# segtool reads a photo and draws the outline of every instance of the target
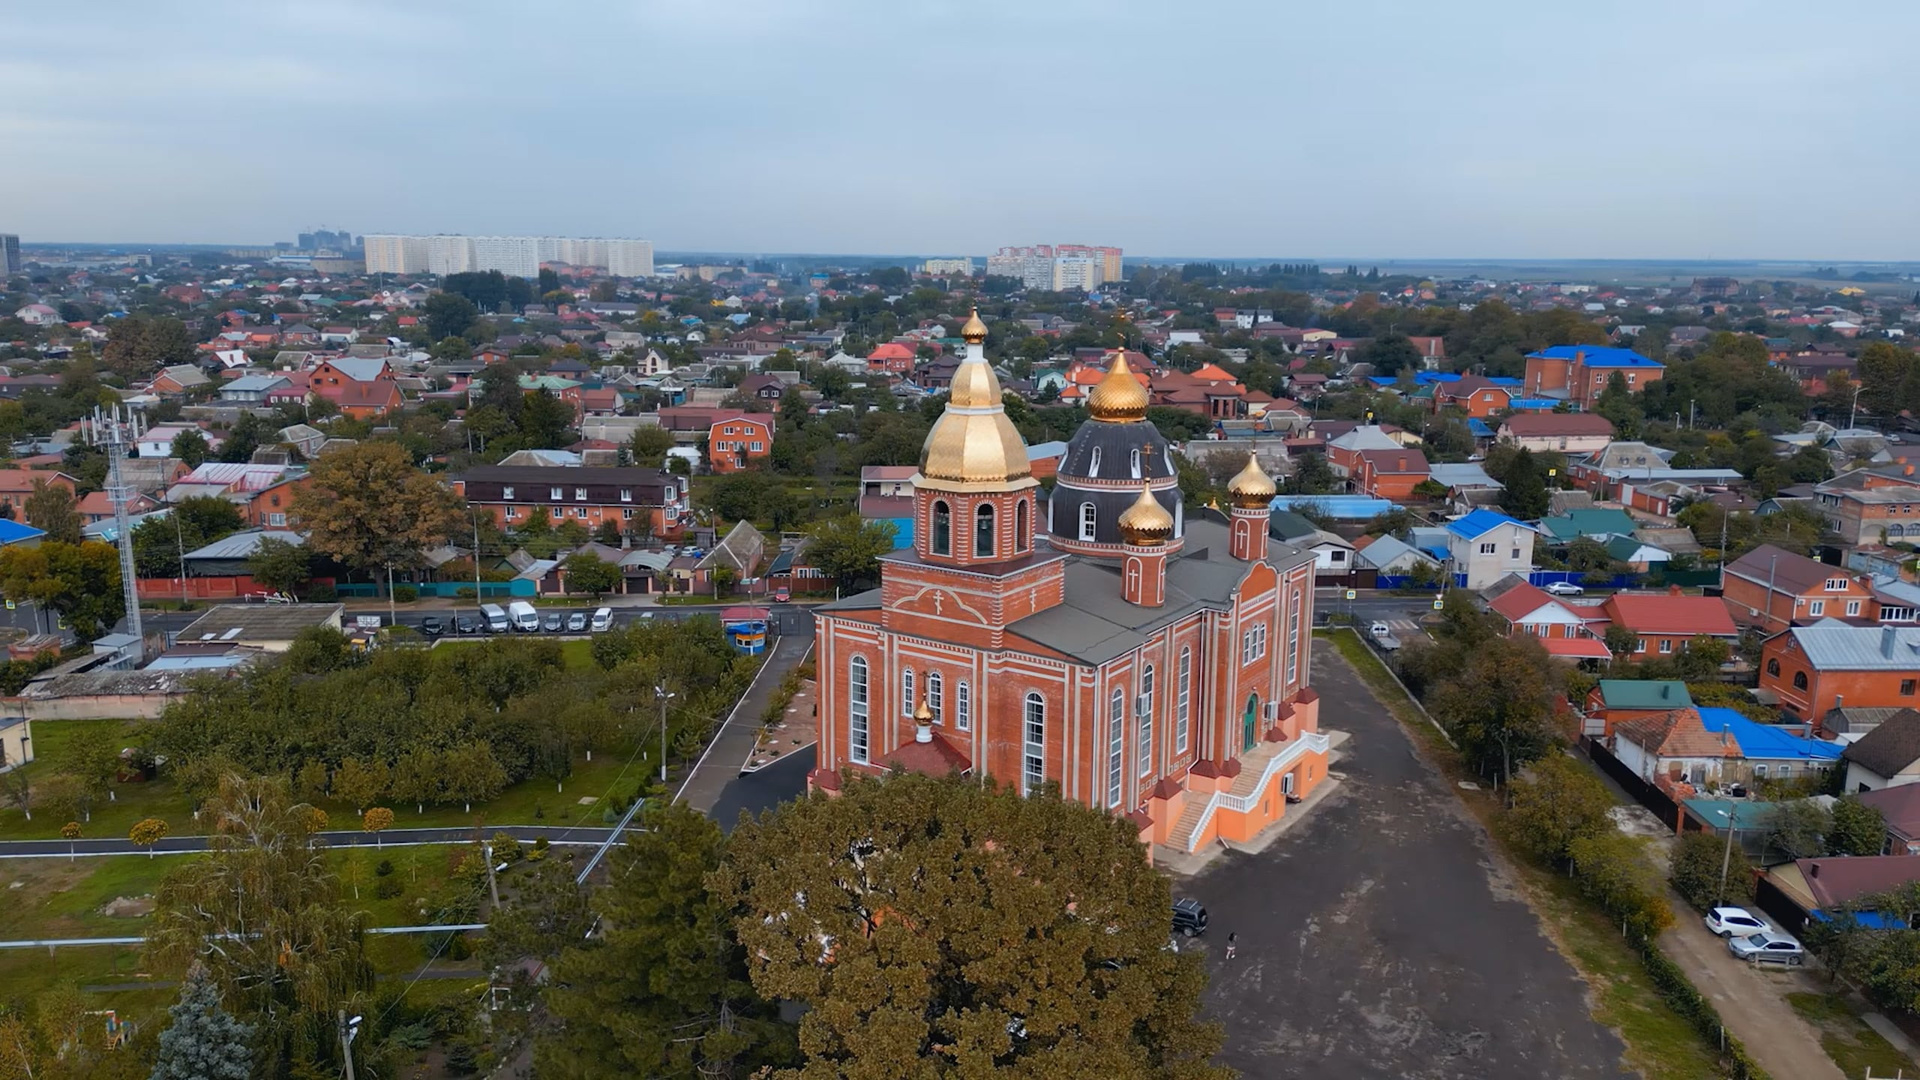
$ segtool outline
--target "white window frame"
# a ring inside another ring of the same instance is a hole
[[[1124,766],[1124,738],[1126,727],[1126,695],[1123,688],[1116,687],[1110,692],[1109,702],[1107,778],[1108,782],[1107,803],[1108,808],[1117,808],[1120,804],[1123,792]]]
[[[944,681],[940,673],[936,671],[929,671],[926,676],[926,691],[929,708],[933,715],[933,723],[939,724],[943,723]]]
[[[564,488],[557,486],[552,486],[550,489],[550,501],[557,502],[562,501]]]
[[[970,684],[965,680],[961,680],[956,683],[954,725],[957,731],[964,732],[971,732],[971,697]]]
[[[1093,448],[1089,461],[1089,477],[1098,477],[1102,454],[1100,447],[1097,446]]]
[[[576,487],[574,490],[574,501],[586,501],[588,497],[588,489],[584,487]]]
[[[903,667],[900,674],[901,706],[901,716],[911,716],[915,707],[915,676],[912,669]]]
[[[1493,555],[1497,553],[1497,544],[1491,543],[1483,543],[1479,545],[1479,553],[1483,555]]]
[[[1661,638],[1658,650],[1660,654],[1670,654],[1672,651],[1672,640],[1669,638]]]
[[[869,761],[870,673],[869,664],[863,656],[855,655],[849,662],[848,750],[850,762],[865,764]]]
[[[1151,663],[1143,667],[1140,683],[1140,689],[1136,699],[1140,714],[1137,720],[1139,745],[1137,749],[1138,775],[1142,778],[1152,777],[1154,770],[1154,715],[1156,707],[1155,694],[1155,668]]]
[[[1027,694],[1024,700],[1023,719],[1022,794],[1030,794],[1045,782],[1045,701],[1043,696],[1036,691]]]
[[[1820,599],[1809,600],[1809,616],[1822,616],[1824,612],[1824,600]]]
[[[1847,601],[1845,611],[1847,616],[1852,617],[1860,615],[1862,607],[1862,601],[1855,599]]]
[[[1176,703],[1175,755],[1183,755],[1188,751],[1190,734],[1190,716],[1191,694],[1190,688],[1191,668],[1191,648],[1183,646],[1180,653],[1178,665],[1178,679]]]
[[[1093,541],[1096,535],[1097,517],[1097,510],[1091,501],[1080,504],[1079,539],[1083,541]]]
[[[508,485],[502,487],[502,499],[505,501],[512,501],[515,497],[515,490],[514,486]]]

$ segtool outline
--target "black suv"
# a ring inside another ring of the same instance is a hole
[[[1191,938],[1205,934],[1208,924],[1208,910],[1195,899],[1185,898],[1174,902],[1172,906],[1172,932]]]
[[[438,636],[445,632],[445,624],[440,616],[430,615],[423,618],[420,625],[421,634],[431,637]]]

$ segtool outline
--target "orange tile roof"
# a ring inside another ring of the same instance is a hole
[[[1554,602],[1553,597],[1539,588],[1527,583],[1518,583],[1488,603],[1488,607],[1508,620],[1514,622],[1546,605]]]
[[[1614,726],[1614,736],[1632,742],[1658,757],[1711,758],[1715,757],[1738,758],[1743,755],[1739,744],[1726,732],[1714,733],[1706,730],[1696,708],[1687,708],[1617,721]]]
[[[1641,635],[1653,634],[1735,636],[1738,632],[1723,601],[1717,597],[1674,595],[1659,593],[1617,593],[1602,604],[1612,623],[1626,627]]]

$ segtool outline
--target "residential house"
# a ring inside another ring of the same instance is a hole
[[[1379,450],[1403,450],[1405,445],[1381,426],[1352,424],[1340,425],[1316,423],[1310,430],[1315,434],[1326,434],[1325,453],[1328,465],[1336,476],[1351,479],[1359,472],[1360,452]]]
[[[1345,577],[1353,571],[1355,550],[1354,544],[1336,534],[1321,529],[1302,516],[1287,510],[1273,510],[1270,515],[1269,536],[1303,550],[1311,550],[1315,557],[1315,573],[1317,577]]]
[[[917,358],[915,350],[910,346],[896,342],[886,342],[876,347],[867,357],[868,371],[896,376],[904,376],[911,371]]]
[[[1737,781],[1790,780],[1830,770],[1840,765],[1843,747],[1838,742],[1801,735],[1785,725],[1756,722],[1734,709],[1719,707],[1698,707],[1702,725],[1711,734],[1730,735],[1740,751],[1741,770],[1732,778]]]
[[[36,484],[43,483],[49,486],[66,488],[70,492],[76,491],[78,482],[72,477],[62,472],[13,468],[0,468],[0,519],[18,521],[28,525],[35,524],[25,515],[25,500],[34,493]]]
[[[1500,423],[1497,432],[1498,439],[1537,452],[1549,451],[1572,455],[1583,455],[1603,451],[1612,441],[1614,427],[1607,418],[1591,413],[1519,413],[1510,416]]]
[[[709,427],[707,461],[709,468],[716,473],[731,473],[746,469],[752,461],[769,457],[772,451],[773,429],[770,415],[764,414],[758,416],[741,413],[713,420]]]
[[[1876,856],[1842,856],[1800,859],[1770,867],[1756,885],[1756,903],[1788,932],[1798,934],[1810,919],[1826,920],[1849,909],[1862,899],[1891,891],[1920,879],[1920,858],[1899,854]],[[1885,913],[1854,910],[1853,917],[1865,926],[1905,925],[1913,912]]]
[[[312,394],[333,402],[343,414],[356,419],[375,419],[397,409],[403,404],[396,373],[384,358],[342,358],[320,361],[309,373],[308,388]]]
[[[1843,544],[1850,546],[1877,546],[1892,542],[1920,542],[1920,476],[1915,476],[1915,466],[1901,459],[1891,468],[1870,468],[1853,470],[1814,486],[1814,502]]]
[[[1685,650],[1692,638],[1706,636],[1733,642],[1740,636],[1724,604],[1716,597],[1684,595],[1676,585],[1663,592],[1619,592],[1608,597],[1597,607],[1600,618],[1589,624],[1595,635],[1604,638],[1605,630],[1616,625],[1633,631],[1639,639],[1634,656],[1641,658],[1654,655],[1670,655]]]
[[[1723,599],[1736,621],[1771,634],[1793,625],[1804,625],[1831,617],[1877,619],[1877,603],[1871,583],[1859,575],[1771,545],[1761,545],[1723,568],[1721,584]]]
[[[1820,727],[1827,712],[1838,707],[1910,707],[1920,704],[1920,627],[1882,626],[1851,626],[1834,619],[1813,625],[1793,627],[1767,640],[1762,647],[1759,688],[1797,718]]]
[[[109,494],[105,491],[94,491],[83,497],[75,505],[84,526],[116,518],[116,512]],[[158,510],[161,504],[150,496],[135,492],[129,495],[127,512],[131,518]]]
[[[1529,397],[1563,400],[1577,408],[1590,411],[1614,375],[1620,375],[1628,391],[1637,391],[1664,377],[1664,364],[1626,348],[1582,345],[1550,346],[1526,357],[1524,391]]]
[[[1621,721],[1662,714],[1694,705],[1686,684],[1677,680],[1602,679],[1588,694],[1584,704],[1587,715],[1599,721],[1600,734],[1611,736],[1614,725]]]
[[[264,528],[279,529],[289,527],[292,501],[295,492],[310,485],[312,479],[304,474],[287,478],[248,494],[242,509],[243,518],[251,525]]]
[[[1439,562],[1411,545],[1391,535],[1376,537],[1362,537],[1354,542],[1356,566],[1362,569],[1373,569],[1378,576],[1407,577],[1428,574],[1437,576]]]
[[[1446,526],[1449,565],[1460,587],[1475,590],[1484,589],[1512,573],[1525,578],[1533,569],[1532,555],[1535,529],[1495,510],[1481,509],[1449,522]]]
[[[297,424],[280,429],[276,434],[276,442],[290,447],[296,451],[304,458],[312,458],[327,439],[327,435],[323,431],[305,424]]]
[[[135,446],[140,459],[169,457],[174,442],[179,436],[188,432],[198,433],[204,438],[209,449],[216,449],[224,442],[223,438],[205,430],[198,425],[190,423],[159,424],[144,431],[136,441]]]
[[[1903,784],[1858,792],[1856,797],[1860,803],[1879,812],[1887,830],[1887,843],[1881,854],[1896,855],[1920,855],[1920,784]]]
[[[898,548],[911,546],[914,535],[913,478],[919,470],[913,465],[893,466],[869,465],[861,468],[861,493],[857,504],[860,517],[865,520],[889,522],[894,528],[894,545]]]
[[[1540,522],[1540,529],[1556,544],[1566,544],[1583,537],[1601,541],[1620,535],[1631,535],[1637,526],[1633,518],[1623,510],[1611,508],[1571,509],[1564,514],[1545,517]]]
[[[1393,450],[1364,450],[1356,452],[1357,465],[1349,483],[1356,492],[1401,503],[1415,501],[1414,488],[1430,479],[1430,468],[1424,453],[1416,449],[1397,448]]]
[[[1465,375],[1453,380],[1434,382],[1432,386],[1432,404],[1435,411],[1451,408],[1461,410],[1467,417],[1486,420],[1512,408],[1512,388],[1482,375]]]
[[[1710,786],[1742,780],[1741,747],[1726,730],[1710,731],[1702,720],[1699,709],[1689,706],[1666,712],[1622,720],[1615,724],[1607,745],[1615,757],[1635,775],[1666,792],[1678,801]]]
[[[1864,792],[1920,784],[1920,712],[1905,707],[1861,737],[1847,745],[1842,755],[1847,767],[1845,791]]]
[[[276,374],[245,375],[223,384],[219,391],[219,398],[224,403],[247,405],[265,404],[271,391],[292,387],[291,381],[283,375]]]
[[[764,401],[775,402],[779,401],[789,388],[787,382],[774,373],[756,373],[743,379],[735,391],[746,397]]]
[[[1508,636],[1530,636],[1539,641],[1549,654],[1558,658],[1576,660],[1609,660],[1611,655],[1606,645],[1594,636],[1583,613],[1515,574],[1497,581],[1482,593],[1487,609],[1506,621]]]
[[[591,529],[612,521],[625,531],[677,542],[683,534],[688,506],[686,480],[655,469],[635,467],[550,466],[486,466],[471,468],[453,478],[452,486],[470,505],[492,515],[499,526],[509,529],[526,525],[536,507],[544,509],[552,525],[571,519]]]
[[[195,365],[176,365],[163,368],[150,384],[149,389],[152,393],[163,396],[176,396],[208,386],[212,382],[204,371]]]

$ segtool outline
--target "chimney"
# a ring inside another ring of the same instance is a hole
[[[1904,466],[1903,475],[1912,476],[1915,471],[1915,466],[1912,464],[1908,464]]]
[[[1893,658],[1897,639],[1897,628],[1891,625],[1883,626],[1880,648],[1881,655],[1885,658],[1889,659]]]
[[[1809,861],[1808,873],[1811,878],[1819,878],[1820,865],[1818,861]]]

